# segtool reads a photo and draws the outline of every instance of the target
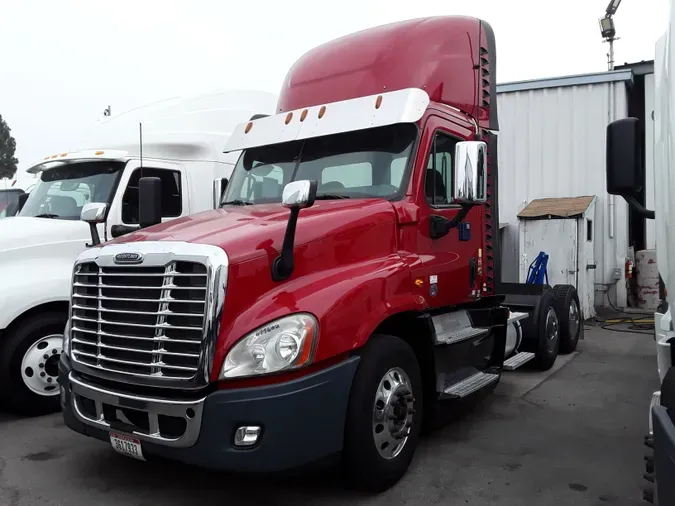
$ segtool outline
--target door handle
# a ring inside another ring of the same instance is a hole
[[[477,270],[477,262],[475,257],[473,257],[472,259],[471,257],[469,268],[470,266],[470,273],[469,286],[473,289],[476,282]]]

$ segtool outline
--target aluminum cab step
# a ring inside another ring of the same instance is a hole
[[[503,363],[503,369],[508,371],[512,371],[520,367],[535,358],[535,354],[528,352],[520,352],[510,358]]]
[[[452,398],[463,398],[483,388],[496,382],[500,378],[499,374],[477,372],[455,383],[448,385],[443,388],[443,394]]]
[[[432,320],[435,330],[437,345],[446,344],[453,344],[489,334],[489,329],[473,327],[469,314],[465,309],[452,312],[433,316]]]

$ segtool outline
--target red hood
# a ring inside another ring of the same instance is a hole
[[[208,211],[177,219],[129,234],[108,243],[124,243],[138,241],[181,241],[213,245],[223,248],[227,253],[231,263],[238,263],[268,253],[272,250],[280,251],[290,211],[279,204],[267,204],[250,206],[228,206],[222,209]],[[311,208],[300,211],[295,240],[296,246],[359,228],[368,228],[380,224],[384,221],[392,222],[395,218],[395,212],[390,202],[380,199],[361,199],[357,200],[337,200],[317,201]]]

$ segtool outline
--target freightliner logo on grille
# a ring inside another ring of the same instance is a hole
[[[126,252],[124,253],[119,253],[115,255],[113,259],[114,263],[119,264],[138,264],[143,262],[143,256],[141,253],[131,252]]]

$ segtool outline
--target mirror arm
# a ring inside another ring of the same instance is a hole
[[[140,230],[139,226],[115,225],[111,226],[111,234],[112,238],[117,238],[129,233]]]
[[[288,223],[286,229],[282,249],[280,255],[273,261],[272,268],[272,279],[276,282],[285,280],[292,274],[294,267],[294,261],[293,252],[296,227],[300,209],[296,207],[290,209],[290,214]]]
[[[100,245],[101,243],[100,237],[97,228],[97,224],[95,223],[88,223],[92,240],[92,244],[86,244],[84,245],[88,248],[93,247]]]
[[[441,216],[432,214],[430,217],[430,235],[432,239],[438,239],[443,237],[448,234],[451,230],[459,225],[466,217],[473,206],[470,204],[463,204],[459,211],[451,221]]]
[[[466,217],[473,206],[469,204],[464,204],[459,211],[452,220],[447,223],[448,232],[459,225],[459,223],[463,221]]]
[[[630,206],[642,217],[646,219],[655,219],[655,211],[647,209],[643,206],[636,200],[634,196],[630,195],[623,195],[623,197]]]

